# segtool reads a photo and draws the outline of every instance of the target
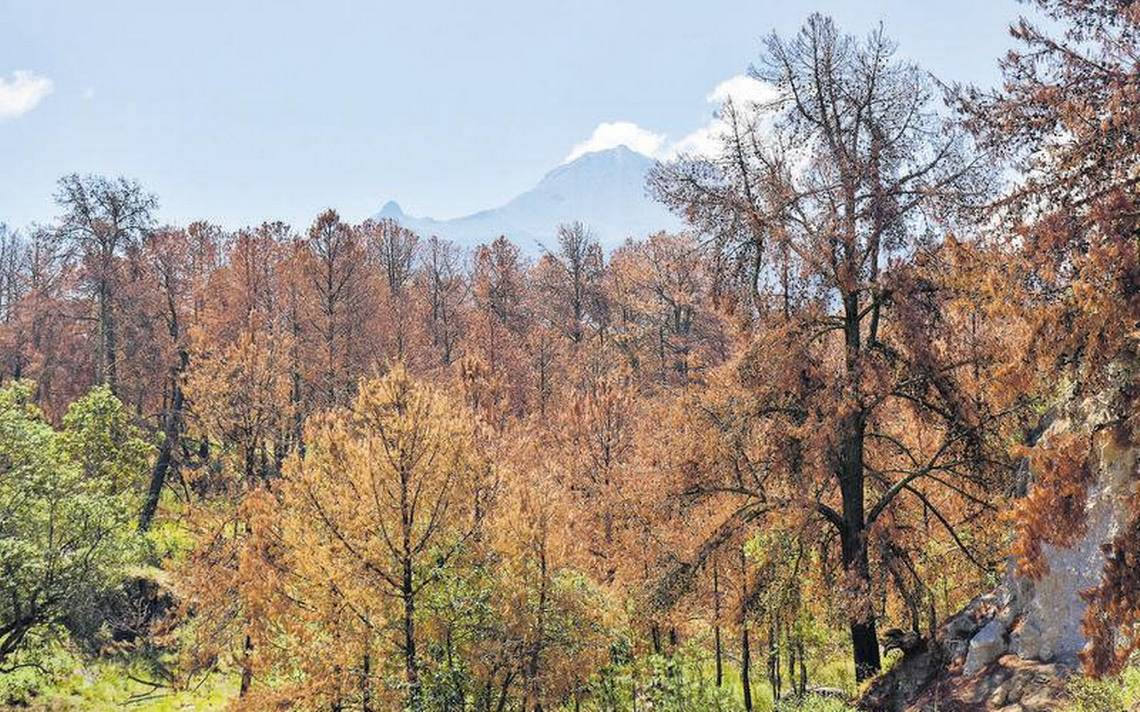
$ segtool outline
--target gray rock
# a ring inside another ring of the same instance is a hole
[[[1104,565],[1102,544],[1112,539],[1128,521],[1129,500],[1133,493],[1138,451],[1135,447],[1120,448],[1114,442],[1110,427],[1094,434],[1090,463],[1097,480],[1088,488],[1086,504],[1086,529],[1072,546],[1064,548],[1044,545],[1043,550],[1050,571],[1039,580],[1028,583],[1015,576],[1013,583],[1024,592],[1018,601],[1021,621],[1012,637],[1010,650],[1024,659],[1073,661],[1086,643],[1082,625],[1086,604],[1079,593],[1099,583]],[[1087,405],[1093,412],[1083,427],[1095,430],[1109,416]],[[1064,419],[1053,424],[1055,428],[1074,427]]]
[[[995,618],[987,624],[971,639],[962,674],[969,676],[975,674],[1005,653],[1007,649],[1006,630],[999,620]]]

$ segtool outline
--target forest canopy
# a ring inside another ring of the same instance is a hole
[[[71,174],[58,181],[56,221],[22,230],[0,228],[0,676],[29,671],[47,681],[60,654],[117,662],[148,690],[188,691],[219,677],[232,681],[231,708],[368,710],[749,709],[838,687],[848,695],[882,671],[888,651],[924,639],[1004,573],[1008,556],[1029,579],[1047,574],[1046,550],[1083,534],[1091,439],[1081,434],[1037,440],[1059,398],[1093,394],[1124,377],[1133,393],[1140,296],[1140,4],[1123,0],[1037,0],[1048,24],[1017,23],[998,90],[945,85],[905,59],[883,29],[857,38],[816,14],[795,34],[767,36],[750,74],[774,89],[765,102],[727,101],[716,152],[658,163],[646,188],[687,223],[684,231],[632,237],[607,255],[584,223],[564,224],[537,255],[499,235],[472,250],[380,218],[351,224],[330,208],[304,228],[273,221],[232,231],[206,222],[160,224],[158,198],[130,179]],[[1085,671],[1096,676],[1122,671],[1140,645],[1140,503],[1108,546],[1101,584],[1087,592]],[[13,705],[33,694],[15,684],[0,688]],[[1130,411],[1113,427],[1136,445]]]

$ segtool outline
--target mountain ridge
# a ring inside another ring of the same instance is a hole
[[[374,217],[393,219],[424,236],[435,235],[468,247],[491,241],[500,235],[506,235],[526,250],[533,251],[553,241],[558,224],[581,220],[605,249],[612,250],[629,238],[640,238],[661,230],[679,230],[681,221],[649,196],[646,189],[646,178],[656,161],[622,145],[614,148],[588,153],[548,171],[534,186],[501,205],[451,219],[438,219],[407,214],[395,200],[388,200]]]

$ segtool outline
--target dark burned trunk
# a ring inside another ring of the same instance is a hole
[[[406,682],[408,686],[408,707],[413,710],[418,710],[420,701],[418,671],[416,652],[414,620],[415,607],[412,568],[411,558],[406,558],[403,564],[402,596],[404,613],[403,618],[403,629]]]
[[[768,655],[768,675],[774,702],[779,700],[782,686],[780,660],[779,639],[779,619],[777,614],[773,613],[770,617],[769,622]]]
[[[866,536],[864,449],[866,433],[866,412],[860,407],[841,422],[838,458],[838,476],[842,502],[842,524],[840,533],[843,568],[849,579],[856,582],[861,603],[850,611],[848,621],[857,681],[861,682],[877,674],[881,667],[874,612],[868,598],[872,586]],[[860,307],[858,293],[844,295],[844,323],[846,375],[850,386],[856,393],[860,392],[862,344]]]
[[[862,606],[863,610],[854,610],[850,613],[848,621],[853,650],[857,681],[861,682],[877,674],[881,667],[875,616],[868,606]],[[843,536],[843,561],[845,570],[854,573],[861,586],[870,587],[869,564],[864,536],[865,532],[860,531]]]
[[[743,545],[740,551],[741,598],[740,603],[739,620],[741,632],[741,682],[744,705],[746,712],[751,712],[753,706],[751,690],[750,671],[751,655],[748,622],[748,605],[749,597],[747,555]]]
[[[787,650],[787,665],[786,672],[789,684],[792,694],[798,694],[798,690],[795,675],[796,671],[797,653],[794,636],[793,626],[790,620],[785,623],[785,635],[784,637]]]
[[[30,613],[0,626],[0,664],[4,663],[12,654],[19,650],[29,632],[37,625],[42,622],[40,616],[35,613]]]
[[[514,676],[514,671],[506,673],[500,691],[498,702],[496,706],[496,712],[505,712],[510,685]]]
[[[715,658],[716,684],[718,688],[722,686],[723,680],[723,659],[721,633],[721,629],[718,624],[714,629]]]
[[[848,621],[857,681],[861,682],[877,674],[881,667],[874,611],[868,599],[872,585],[867,547],[864,495],[863,451],[865,424],[861,413],[855,413],[847,424],[842,448],[839,477],[843,503],[841,541],[843,569],[849,578],[857,583],[860,604],[850,610]]]
[[[750,646],[748,625],[746,621],[742,621],[741,628],[741,684],[745,711],[750,712],[753,710],[753,706],[750,681]]]
[[[371,658],[370,653],[365,652],[363,656],[362,665],[361,690],[361,706],[362,712],[373,712],[371,688]]]
[[[668,677],[673,678],[678,675],[678,667],[675,660],[677,651],[679,644],[679,639],[677,630],[674,626],[670,626],[668,634],[669,647],[667,652],[668,664],[666,667]]]
[[[413,496],[411,492],[411,473],[407,467],[401,467],[399,474],[400,479],[399,486],[401,527],[402,531],[398,554],[401,565],[400,596],[403,606],[403,650],[405,666],[405,680],[407,685],[406,708],[415,712],[421,709],[420,686],[415,635],[415,600],[416,592],[414,574],[414,550],[412,538],[412,530],[414,523],[414,513]]]
[[[719,581],[719,569],[714,563],[713,574],[714,618],[714,637],[715,655],[716,685],[718,688],[722,686],[723,678],[723,658],[720,621],[721,619]]]
[[[116,355],[117,351],[117,334],[112,303],[113,295],[108,276],[104,275],[101,280],[98,297],[100,340],[100,382],[108,386],[113,394],[118,395],[118,385]]]
[[[799,669],[799,693],[802,697],[807,692],[808,682],[804,644],[802,640],[798,640],[797,642]]]
[[[542,690],[539,681],[539,675],[546,632],[545,624],[548,605],[548,573],[546,551],[543,546],[540,555],[540,583],[538,608],[536,620],[536,632],[524,670],[524,697],[529,700],[533,696],[535,700],[535,710],[541,709]]]
[[[184,350],[179,351],[179,363],[171,377],[171,399],[170,406],[163,417],[163,439],[152,471],[147,493],[139,520],[139,531],[146,532],[151,524],[170,470],[173,466],[174,453],[182,433],[184,398],[181,382],[182,375],[189,365],[189,354]]]
[[[243,650],[243,658],[241,666],[241,679],[239,693],[239,698],[243,698],[248,694],[252,681],[252,670],[250,658],[252,657],[253,645],[251,637],[247,634],[244,639]]]

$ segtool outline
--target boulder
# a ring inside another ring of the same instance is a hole
[[[995,617],[980,630],[969,642],[968,651],[962,671],[964,675],[974,675],[1006,652],[1008,646],[1006,638],[1007,631],[1001,620]]]

